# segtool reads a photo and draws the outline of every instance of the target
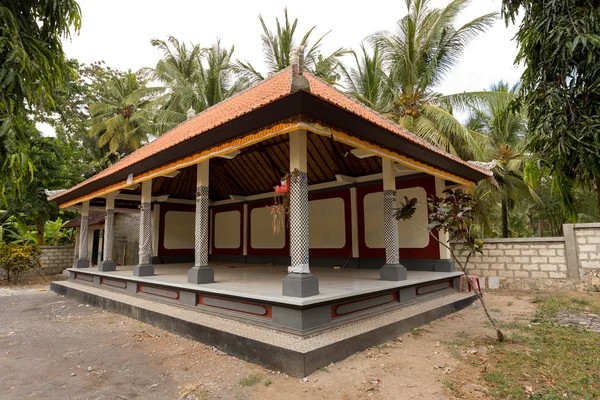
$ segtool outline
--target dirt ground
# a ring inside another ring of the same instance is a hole
[[[49,291],[47,284],[35,284],[22,287],[0,287],[0,398],[7,399],[287,399],[446,399],[459,392],[462,398],[488,398],[486,388],[476,383],[480,368],[464,362],[454,352],[485,353],[487,347],[455,349],[451,345],[453,339],[468,337],[490,338],[489,345],[493,345],[494,332],[486,326],[484,314],[477,304],[397,338],[383,345],[374,347],[318,371],[304,379],[293,378],[229,356],[217,350],[128,318],[76,302]],[[517,320],[530,319],[535,309],[531,296],[514,293],[510,294],[492,293],[485,296],[494,317],[505,323]]]

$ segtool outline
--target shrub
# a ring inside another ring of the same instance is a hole
[[[20,275],[31,268],[38,269],[41,267],[41,251],[37,245],[28,244],[6,243],[0,243],[0,267],[6,271],[7,280],[10,282],[16,283]]]

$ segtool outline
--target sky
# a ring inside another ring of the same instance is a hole
[[[382,30],[394,30],[397,21],[406,14],[405,2],[397,0],[341,1],[305,0],[294,2],[267,0],[241,1],[236,0],[209,2],[205,1],[163,0],[78,0],[82,13],[82,30],[63,44],[66,56],[84,63],[102,60],[112,67],[124,70],[155,66],[161,53],[150,45],[150,40],[154,38],[165,39],[171,35],[182,41],[208,46],[220,38],[223,46],[235,45],[234,58],[249,61],[263,72],[261,38],[262,29],[257,15],[261,14],[269,27],[275,26],[275,17],[283,18],[283,9],[287,6],[290,18],[298,18],[297,32],[300,38],[311,26],[317,25],[313,34],[316,39],[331,30],[323,43],[323,53],[328,54],[341,46],[357,50],[362,40],[374,32]],[[464,91],[478,91],[501,79],[513,83],[519,79],[523,69],[514,65],[517,48],[512,39],[516,32],[516,26],[507,26],[500,18],[489,31],[476,38],[466,49],[459,64],[454,68],[437,91],[448,94]],[[457,27],[470,20],[484,14],[500,11],[501,0],[474,0],[457,21]],[[429,7],[444,7],[448,0],[432,0]],[[352,60],[345,58],[348,65]]]

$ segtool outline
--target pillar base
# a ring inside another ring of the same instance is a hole
[[[76,260],[74,264],[74,268],[89,268],[90,266],[90,259],[80,258]]]
[[[100,263],[99,263],[97,268],[99,272],[107,272],[116,271],[116,263],[112,260],[105,260]]]
[[[290,273],[282,280],[282,292],[283,296],[296,297],[300,297],[300,298],[313,296],[319,294],[319,285],[317,277],[316,277],[310,273],[306,274],[294,273]]]
[[[401,281],[407,279],[407,271],[405,267],[400,264],[387,264],[380,268],[380,279],[387,281]]]
[[[133,276],[154,276],[154,266],[151,264],[139,264],[134,267],[133,272]]]
[[[205,266],[193,266],[188,272],[188,283],[195,284],[199,284],[214,283],[214,271],[211,267]]]

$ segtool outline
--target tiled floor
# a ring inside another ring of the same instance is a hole
[[[116,272],[97,272],[96,268],[70,270],[148,283],[158,283],[175,287],[192,289],[205,291],[211,293],[246,297],[254,299],[299,305],[308,305],[355,295],[359,295],[387,289],[398,288],[441,279],[459,276],[459,272],[450,273],[440,272],[408,271],[408,280],[395,282],[379,280],[379,269],[336,269],[329,267],[312,267],[311,271],[319,280],[320,295],[303,298],[293,298],[282,295],[282,280],[287,275],[286,267],[278,266],[235,264],[211,264],[215,271],[215,282],[210,284],[196,285],[187,283],[187,271],[194,265],[188,262],[179,264],[155,264],[155,276],[147,277],[132,277],[133,266],[119,266]]]

